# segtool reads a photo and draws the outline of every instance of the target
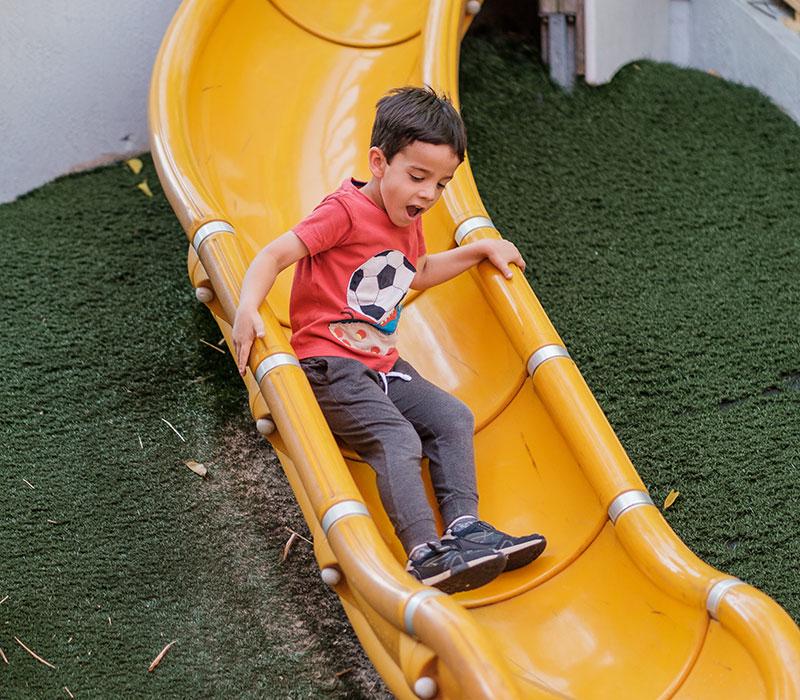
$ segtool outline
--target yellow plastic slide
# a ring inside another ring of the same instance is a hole
[[[405,309],[400,350],[426,377],[464,400],[474,412],[481,515],[510,533],[546,532],[550,546],[536,563],[502,576],[483,588],[450,597],[421,585],[403,571],[405,557],[380,504],[372,470],[354,454],[341,450],[332,437],[288,342],[288,299],[292,270],[283,273],[261,308],[267,336],[253,347],[246,379],[253,416],[276,450],[312,533],[323,580],[336,591],[365,650],[394,694],[400,698],[800,698],[800,630],[778,605],[759,591],[706,565],[688,550],[666,524],[521,272],[508,281],[487,263],[441,286],[410,297]],[[455,0],[184,0],[165,36],[153,75],[150,109],[153,153],[165,191],[189,239],[189,277],[228,339],[245,269],[260,248],[295,224],[346,177],[368,178],[366,158],[375,102],[392,86],[426,83],[457,98],[459,43],[480,3]],[[467,161],[424,222],[428,249],[433,252],[498,234],[481,203]]]

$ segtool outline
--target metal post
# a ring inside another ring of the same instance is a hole
[[[571,91],[574,85],[574,31],[570,31],[566,14],[556,13],[548,16],[548,60],[551,79],[567,91]]]
[[[550,78],[567,92],[571,92],[574,86],[575,76],[584,72],[582,41],[583,2],[579,0],[539,0],[539,13],[541,20],[541,36],[542,58],[549,66]]]

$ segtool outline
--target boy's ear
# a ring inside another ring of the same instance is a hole
[[[383,177],[388,163],[383,152],[379,147],[374,146],[369,149],[368,158],[369,169],[374,177],[379,178]]]

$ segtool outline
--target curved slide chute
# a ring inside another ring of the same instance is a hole
[[[253,346],[246,381],[252,414],[278,454],[314,538],[314,550],[325,581],[334,587],[365,650],[396,697],[489,698],[800,698],[800,630],[779,606],[759,591],[706,565],[687,549],[665,522],[523,275],[517,269],[509,282],[485,262],[472,271],[407,299],[400,351],[422,374],[465,401],[477,416],[475,441],[482,516],[511,533],[545,532],[550,544],[542,558],[477,590],[449,597],[420,585],[403,571],[404,555],[379,500],[372,470],[354,454],[339,449],[326,424],[288,342],[288,301],[292,270],[282,273],[260,310],[267,336]],[[166,34],[154,69],[150,106],[152,151],[164,189],[189,239],[189,276],[228,340],[244,271],[258,250],[302,218],[347,176],[367,178],[366,157],[375,102],[392,86],[427,83],[457,99],[458,48],[470,21],[463,2],[452,0],[344,0],[313,4],[300,0],[184,0]],[[482,206],[467,160],[423,223],[431,253],[499,234]]]

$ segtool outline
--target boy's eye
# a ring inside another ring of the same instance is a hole
[[[422,177],[417,176],[413,175],[410,174],[411,179],[415,182],[422,182],[424,178]]]
[[[439,183],[437,183],[437,187],[442,190],[444,190],[446,186],[446,182],[445,184]]]

